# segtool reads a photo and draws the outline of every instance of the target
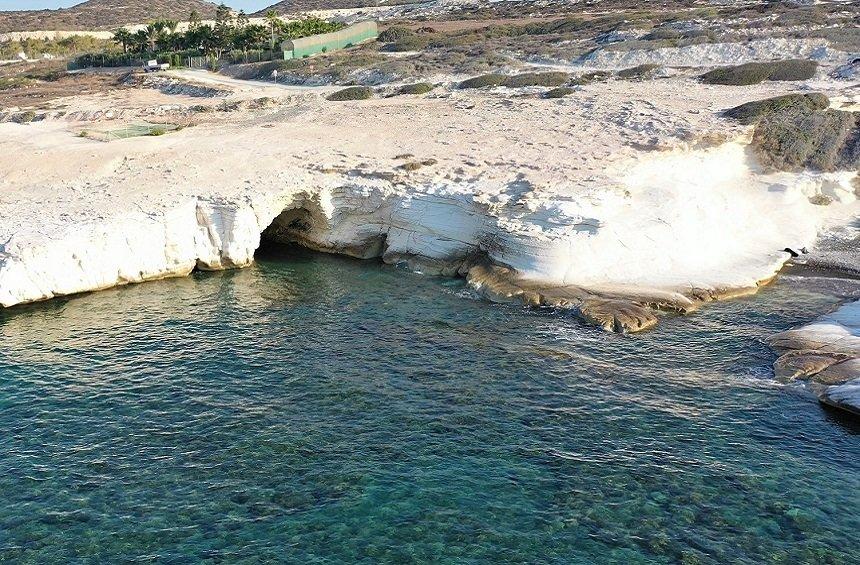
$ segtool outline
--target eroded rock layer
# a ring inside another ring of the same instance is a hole
[[[860,302],[852,302],[810,324],[775,335],[770,340],[770,344],[781,353],[774,366],[777,377],[786,380],[801,380],[809,382],[823,403],[860,415]]]

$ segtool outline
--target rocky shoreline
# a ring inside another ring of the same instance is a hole
[[[818,396],[822,403],[860,415],[860,301],[845,304],[834,312],[806,325],[777,334],[768,341],[781,355],[773,365],[777,378],[788,381],[805,381]]]
[[[780,94],[779,84],[744,89],[694,89],[682,100],[675,93],[696,83],[684,78],[589,85],[560,101],[490,92],[451,90],[426,98],[392,98],[334,104],[306,90],[266,86],[205,75],[204,85],[235,93],[203,104],[236,104],[237,110],[226,114],[199,112],[197,125],[167,135],[100,142],[74,132],[94,125],[62,120],[0,124],[0,164],[11,173],[0,181],[0,304],[7,306],[131,283],[250,265],[262,236],[323,251],[404,264],[423,273],[464,276],[489,299],[572,309],[585,321],[612,331],[635,332],[654,327],[662,311],[687,313],[710,301],[753,293],[775,277],[794,250],[812,246],[823,227],[842,224],[858,214],[851,173],[763,172],[749,146],[751,128],[714,115],[750,97]],[[130,89],[111,94],[111,107],[133,108],[166,99],[200,106],[202,98],[152,89]],[[86,96],[67,101],[68,107],[106,108],[102,96]],[[240,104],[263,92],[277,101],[263,106]],[[406,137],[379,136],[377,131],[421,131]],[[199,73],[176,74],[184,80],[197,80]]]

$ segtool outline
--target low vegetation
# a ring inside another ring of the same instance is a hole
[[[508,77],[504,75],[495,73],[489,73],[465,80],[459,84],[459,88],[464,89],[470,89],[501,86]]]
[[[431,166],[437,164],[437,160],[432,158],[420,161],[411,161],[404,163],[398,167],[403,170],[411,172],[417,170],[426,166]]]
[[[532,86],[553,87],[564,85],[570,80],[570,74],[563,72],[544,72],[540,73],[524,73],[507,77],[501,85],[511,88],[528,87]]]
[[[389,43],[413,37],[416,35],[414,31],[408,28],[400,26],[393,26],[386,29],[379,33],[377,40],[383,43]]]
[[[820,110],[812,112],[795,112],[771,114],[758,123],[754,132],[752,144],[763,165],[767,168],[777,170],[795,170],[806,168],[822,171],[853,170],[860,168],[860,131],[855,113],[833,110]]]
[[[592,72],[584,73],[570,80],[572,85],[582,86],[596,82],[601,82],[607,80],[612,76],[610,72],[606,71],[594,71]]]
[[[621,70],[617,72],[617,77],[624,79],[638,79],[645,78],[651,75],[653,75],[660,66],[655,64],[643,64],[634,67]]]
[[[554,87],[563,85],[569,82],[571,76],[567,73],[561,72],[544,72],[540,73],[524,73],[516,75],[507,75],[492,73],[482,75],[463,81],[459,84],[459,88],[463,89],[467,89],[502,86],[510,88],[517,88],[537,86],[550,87]]]
[[[562,98],[572,94],[576,91],[570,87],[559,87],[550,90],[544,93],[544,97],[549,99],[553,99]]]
[[[853,170],[860,168],[860,120],[857,113],[829,109],[827,97],[821,94],[793,94],[749,103],[727,110],[724,114],[747,124],[755,124],[752,147],[764,168],[768,170],[793,170],[810,169],[822,171]]]
[[[35,81],[31,79],[24,77],[0,77],[0,91],[4,90],[8,90],[18,88],[26,87],[32,85]]]
[[[33,121],[36,117],[36,112],[28,110],[14,116],[13,121],[23,124],[29,123]]]
[[[413,36],[405,37],[384,45],[383,50],[390,52],[403,52],[420,51],[428,47],[429,43],[428,39],[414,34]]]
[[[807,113],[827,109],[829,105],[829,99],[821,93],[811,93],[809,94],[791,94],[743,104],[725,111],[723,115],[737,120],[746,125],[755,123],[768,116],[779,113]]]
[[[327,100],[335,101],[365,100],[371,98],[374,92],[372,88],[361,86],[356,86],[343,89],[328,95]]]
[[[418,83],[412,84],[402,86],[398,91],[398,94],[409,95],[420,95],[428,93],[432,91],[435,87],[434,85],[426,82],[422,82]]]
[[[35,59],[47,56],[54,57],[64,57],[82,53],[108,50],[112,45],[112,41],[105,39],[98,39],[91,36],[75,35],[57,40],[28,38],[0,43],[0,59],[17,59],[20,53],[24,53],[28,58]]]
[[[817,62],[808,60],[799,60],[793,59],[780,61],[748,63],[736,66],[718,68],[703,74],[700,78],[705,84],[734,85],[750,85],[757,84],[766,80],[773,81],[797,81],[810,79],[814,76],[817,69]]]

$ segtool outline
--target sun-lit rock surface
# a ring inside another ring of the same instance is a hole
[[[809,380],[820,392],[819,398],[825,403],[860,415],[860,302],[850,302],[834,312],[806,325],[773,336],[769,343],[777,350],[783,352],[774,366],[777,377]]]
[[[262,235],[315,249],[404,264],[428,274],[464,275],[491,298],[574,308],[587,320],[612,330],[639,331],[656,323],[655,308],[686,313],[706,301],[753,292],[774,277],[792,250],[811,245],[822,228],[856,215],[859,205],[850,187],[856,174],[761,173],[746,146],[749,129],[716,117],[719,110],[780,91],[778,84],[740,90],[690,88],[696,83],[682,78],[652,82],[612,82],[587,86],[561,101],[510,97],[501,93],[452,91],[425,99],[378,99],[355,103],[331,103],[306,90],[258,87],[281,100],[270,107],[217,114],[177,133],[102,143],[73,135],[91,124],[52,120],[27,125],[0,124],[0,167],[8,172],[0,181],[0,304],[6,306],[122,284],[189,274],[190,270],[243,267],[251,262]],[[140,90],[74,99],[79,106],[133,106]],[[237,100],[246,100],[257,86],[235,87]],[[206,78],[227,89],[239,81]],[[823,193],[831,200],[826,207],[811,202]],[[146,104],[165,95],[147,91]]]

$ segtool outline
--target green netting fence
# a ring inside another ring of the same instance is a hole
[[[357,23],[338,31],[285,41],[281,44],[285,60],[305,57],[319,53],[323,53],[345,48],[378,37],[377,23],[371,20]]]
[[[83,130],[77,135],[84,137],[101,141],[110,141],[134,137],[147,136],[157,136],[165,134],[169,132],[178,130],[181,126],[173,124],[139,123],[137,124],[127,124],[120,127],[108,130]]]

